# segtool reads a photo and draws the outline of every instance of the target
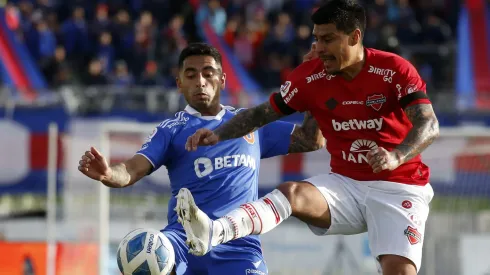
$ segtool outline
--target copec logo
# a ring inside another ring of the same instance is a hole
[[[359,164],[362,163],[368,163],[367,158],[367,153],[372,150],[378,148],[378,145],[374,141],[362,139],[359,139],[354,141],[351,145],[349,152],[342,151],[342,158],[347,161]]]
[[[256,169],[256,160],[252,156],[243,154],[234,155],[219,157],[212,159],[204,157],[200,157],[194,161],[194,166],[197,177],[201,178],[207,176],[216,170],[220,170],[226,168],[231,168],[244,166],[250,168],[254,170]]]
[[[332,120],[333,129],[336,131],[362,130],[371,129],[375,129],[376,131],[380,131],[382,127],[383,123],[383,118],[379,118],[375,119],[363,120],[352,119],[347,121],[343,121],[337,122],[336,120]]]

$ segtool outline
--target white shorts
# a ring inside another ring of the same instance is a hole
[[[347,235],[368,232],[369,244],[372,254],[377,258],[382,255],[398,255],[410,259],[416,266],[419,272],[421,265],[425,225],[429,212],[429,204],[434,194],[431,185],[417,186],[385,181],[357,181],[335,173],[330,173],[316,176],[305,180],[318,188],[328,203],[331,215],[331,228],[325,229],[309,225],[310,230],[317,235],[334,235],[338,234]]]

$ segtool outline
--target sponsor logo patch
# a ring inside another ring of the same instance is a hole
[[[408,85],[407,86],[405,90],[406,94],[407,95],[413,93],[417,91],[417,86],[414,84],[410,84]]]
[[[290,81],[286,81],[282,86],[281,84],[280,90],[281,96],[284,97],[287,95],[291,86],[291,82]]]
[[[412,208],[412,202],[408,200],[404,200],[401,205],[402,205],[403,208],[408,209]]]
[[[363,105],[364,103],[364,101],[344,101],[343,100],[342,105]]]
[[[325,70],[322,70],[321,72],[314,74],[311,75],[307,77],[306,78],[307,83],[312,83],[310,82],[318,80],[326,76]]]
[[[419,215],[418,215],[414,213],[409,213],[409,215],[408,216],[411,221],[417,226],[422,226],[423,222]]]
[[[376,118],[378,119],[361,120],[353,119],[346,121],[340,121],[332,120],[332,125],[335,131],[339,131],[360,130],[369,130],[373,129],[379,132],[382,128],[383,122],[383,118]]]
[[[404,233],[408,240],[411,245],[414,245],[420,243],[422,240],[422,235],[418,231],[416,228],[409,226],[405,229]]]

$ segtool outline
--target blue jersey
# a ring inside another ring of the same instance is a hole
[[[216,117],[201,117],[197,111],[188,106],[185,111],[178,112],[173,119],[166,120],[157,126],[146,142],[138,152],[149,160],[155,170],[164,164],[168,171],[171,185],[172,197],[169,202],[168,225],[165,229],[173,229],[183,232],[183,228],[177,221],[177,214],[173,210],[176,205],[175,197],[180,189],[184,187],[189,189],[193,195],[196,203],[201,210],[208,214],[211,219],[217,219],[243,204],[258,199],[258,184],[260,159],[287,154],[290,143],[291,134],[294,128],[294,124],[279,121],[271,123],[244,137],[222,142],[215,146],[198,147],[197,151],[189,152],[184,148],[187,138],[201,128],[214,129],[231,119],[239,110],[224,106],[222,111]],[[238,245],[247,245],[260,246],[257,236],[250,236],[240,240]]]

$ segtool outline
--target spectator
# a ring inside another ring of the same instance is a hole
[[[54,56],[46,59],[42,62],[40,66],[44,74],[47,78],[48,83],[52,86],[57,87],[63,84],[67,84],[67,80],[66,75],[59,74],[66,69],[70,67],[66,59],[66,52],[63,46],[60,45],[56,47],[54,52]]]
[[[38,51],[41,59],[50,58],[53,56],[56,48],[56,39],[54,34],[48,27],[45,21],[44,20],[40,20],[37,24],[37,30],[39,37],[38,39],[39,51]]]
[[[209,0],[206,6],[205,3],[199,7],[196,17],[196,24],[198,27],[198,31],[203,39],[204,35],[200,26],[202,26],[204,22],[208,22],[213,29],[215,33],[221,36],[224,32],[226,24],[227,16],[225,11],[218,0]]]
[[[99,39],[99,43],[97,55],[102,64],[102,69],[103,73],[107,75],[108,74],[112,71],[114,59],[115,57],[115,52],[114,48],[112,44],[112,36],[109,32],[105,31],[103,32],[102,32]]]
[[[239,25],[238,18],[232,18],[232,19],[228,21],[225,29],[223,34],[223,38],[225,42],[229,47],[233,48],[233,47],[235,43],[235,39]]]
[[[112,78],[112,84],[121,87],[127,87],[133,85],[134,81],[133,77],[130,73],[128,69],[127,65],[125,61],[119,60],[121,61],[116,62],[114,75]]]
[[[162,77],[158,75],[158,66],[156,62],[152,60],[153,61],[148,61],[145,67],[145,69],[139,82],[139,85],[144,86],[149,86],[164,85],[164,81]]]
[[[244,27],[239,29],[236,37],[233,44],[234,52],[238,59],[245,68],[250,69],[254,67],[254,46],[256,38],[253,32],[247,27]]]
[[[111,30],[112,25],[108,12],[108,6],[105,4],[99,4],[96,9],[96,12],[94,21],[91,25],[91,32],[93,37],[100,37],[101,32],[110,32]]]
[[[63,37],[64,45],[68,56],[78,56],[79,58],[83,58],[83,55],[87,54],[89,50],[89,35],[87,23],[85,19],[85,10],[79,6],[74,8],[72,17],[62,24],[61,31]]]
[[[84,77],[82,83],[89,86],[105,85],[108,84],[107,78],[103,75],[102,68],[102,64],[98,59],[94,59],[89,63],[89,67],[87,72]]]
[[[131,23],[131,19],[128,11],[122,9],[117,12],[114,20],[113,29],[114,43],[116,46],[116,56],[123,56],[126,52],[126,51],[132,47],[133,39],[133,27]]]

